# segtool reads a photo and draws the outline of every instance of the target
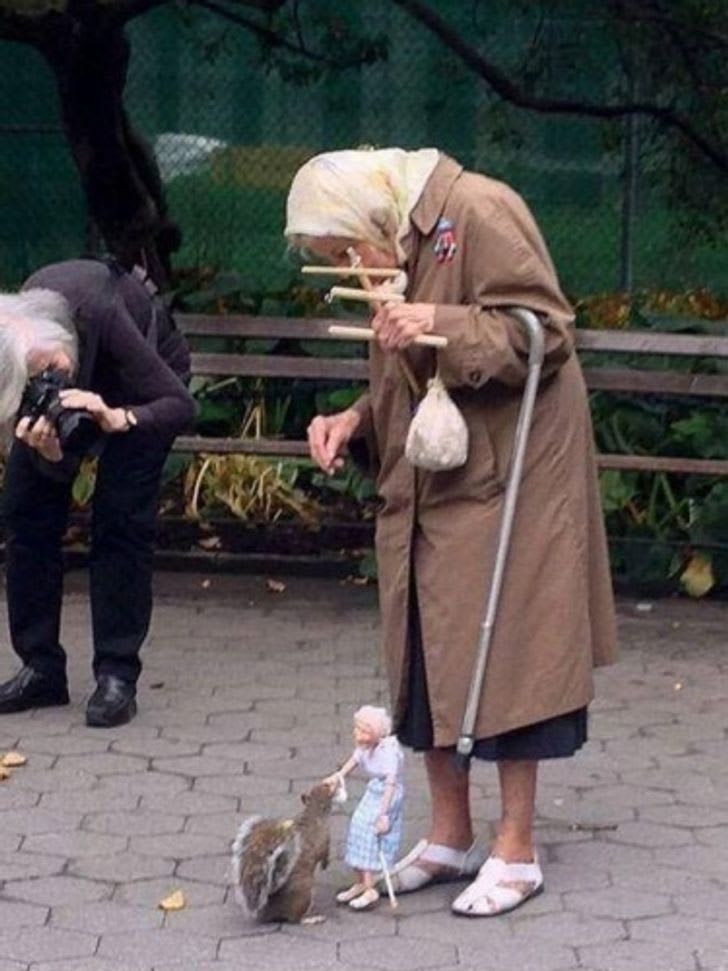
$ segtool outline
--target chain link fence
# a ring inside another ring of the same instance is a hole
[[[442,148],[468,167],[508,181],[526,198],[542,227],[567,292],[573,297],[632,286],[680,289],[695,287],[726,288],[728,271],[717,249],[675,247],[673,218],[653,171],[646,172],[640,146],[640,127],[534,114],[508,107],[492,95],[485,83],[444,49],[436,39],[386,0],[369,0],[356,14],[361,32],[384,33],[388,39],[387,59],[303,82],[299,72],[264,69],[259,42],[248,31],[201,10],[158,9],[130,25],[133,50],[126,101],[132,123],[152,144],[163,176],[172,217],[180,223],[185,239],[174,261],[178,268],[201,267],[237,271],[251,292],[269,292],[286,286],[293,277],[282,243],[286,189],[297,166],[317,151],[368,144]],[[0,285],[12,286],[43,262],[79,255],[86,247],[85,209],[78,181],[59,123],[57,98],[48,69],[30,47],[0,42],[0,98],[4,107],[0,131]],[[505,63],[522,76],[530,70],[527,47],[533,26],[509,14],[507,3],[487,5],[496,19],[489,27]],[[576,21],[549,25],[573,46],[574,55],[599,60],[599,40]],[[472,5],[445,0],[437,8],[468,35]],[[595,71],[593,95],[609,81]],[[631,178],[624,177],[631,158]]]

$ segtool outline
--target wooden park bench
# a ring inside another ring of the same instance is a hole
[[[277,388],[291,388],[293,399],[302,382],[322,382],[328,389],[367,385],[368,365],[362,355],[363,345],[357,342],[344,347],[327,332],[330,325],[352,322],[331,319],[277,318],[263,316],[179,314],[178,325],[189,337],[193,350],[193,375],[221,379],[241,377],[274,380]],[[182,518],[161,518],[157,562],[169,568],[262,573],[306,573],[310,575],[347,577],[358,572],[358,557],[373,541],[372,519],[347,523],[325,522],[312,531],[294,522],[277,522],[272,526],[243,524],[232,520],[216,521],[206,526]],[[577,330],[577,345],[590,391],[622,393],[631,396],[668,395],[713,402],[728,398],[728,367],[721,374],[696,373],[670,368],[677,357],[728,361],[728,336],[698,336],[648,331]],[[247,455],[280,459],[308,460],[307,441],[266,437],[211,437],[198,434],[178,437],[175,451],[207,455]],[[642,472],[727,476],[728,460],[667,455],[603,454],[597,456],[600,468]],[[246,341],[284,341],[275,353],[247,353]],[[332,353],[311,356],[304,344],[311,341],[328,342]],[[204,529],[210,529],[222,545],[210,553]]]
[[[728,399],[728,367],[721,373],[696,373],[671,369],[672,359],[683,357],[728,361],[728,336],[708,336],[637,330],[595,330],[581,329],[576,332],[577,349],[583,361],[586,381],[590,391],[618,392],[633,395],[668,395],[696,399]],[[360,357],[320,356],[193,351],[193,374],[203,376],[236,376],[349,383],[361,382],[364,389],[367,378],[367,361]],[[176,319],[194,347],[199,338],[214,336],[235,339],[312,340],[333,341],[327,330],[332,323],[352,323],[327,319],[275,318],[258,316],[181,314]],[[246,454],[300,457],[309,455],[306,441],[249,437],[215,438],[194,435],[180,437],[175,444],[175,450],[190,453]],[[648,455],[599,454],[599,468],[719,476],[728,475],[728,460]],[[614,363],[614,355],[629,356],[629,366]],[[635,366],[633,362],[638,357],[649,358],[649,367]],[[599,355],[610,355],[606,367],[598,364]]]

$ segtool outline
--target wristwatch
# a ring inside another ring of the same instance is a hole
[[[125,408],[123,413],[127,426],[127,431],[137,427],[138,423],[138,419],[134,413],[130,408]]]

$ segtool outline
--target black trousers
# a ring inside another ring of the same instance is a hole
[[[131,433],[110,436],[99,462],[93,505],[89,569],[94,675],[111,674],[135,683],[141,670],[139,653],[149,627],[152,605],[152,549],[162,469],[171,444],[150,447]],[[61,542],[67,523],[72,483],[55,481],[42,473],[33,460],[30,448],[16,440],[7,459],[3,502],[6,539],[6,586],[11,644],[23,663],[54,678],[65,678],[66,655],[60,641],[63,570]]]

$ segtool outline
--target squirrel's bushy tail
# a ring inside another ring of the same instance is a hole
[[[301,843],[300,835],[290,822],[283,823],[266,820],[259,816],[251,816],[240,825],[232,849],[232,874],[236,899],[248,916],[257,916],[264,908],[269,898],[286,883],[300,855]]]

